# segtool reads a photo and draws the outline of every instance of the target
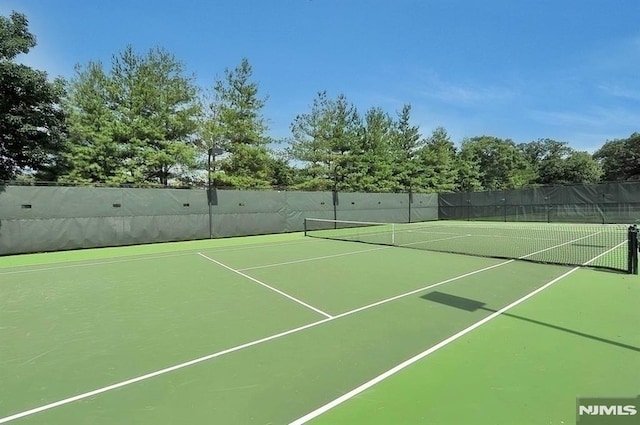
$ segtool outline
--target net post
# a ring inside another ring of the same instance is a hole
[[[307,218],[304,218],[303,223],[304,235],[306,238],[307,234]]]
[[[633,225],[628,228],[628,273],[638,275],[638,233],[639,231],[636,225]]]

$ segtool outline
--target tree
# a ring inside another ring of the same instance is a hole
[[[478,178],[484,190],[496,190],[516,188],[520,188],[528,184],[534,176],[532,171],[526,162],[523,154],[516,146],[514,142],[508,139],[505,140],[489,136],[481,136],[464,140],[460,150],[461,157],[466,163],[477,165]],[[465,186],[469,186],[469,182],[460,181]],[[465,164],[469,170],[474,169],[469,164]],[[466,176],[462,172],[462,177],[468,178],[471,176]]]
[[[603,173],[602,178],[606,181],[615,181],[636,180],[640,179],[640,133],[635,132],[626,139],[617,139],[606,142],[599,150],[594,153],[593,157],[602,167]]]
[[[391,143],[394,133],[394,124],[392,118],[380,108],[372,108],[365,113],[364,123],[354,149],[351,153],[352,172],[349,176],[348,184],[351,190],[365,192],[391,192],[394,188],[394,166],[392,152],[393,148]]]
[[[287,151],[294,160],[302,162],[305,166],[302,174],[308,177],[299,185],[299,189],[315,189],[319,190],[336,189],[349,189],[354,173],[358,172],[354,165],[360,136],[362,129],[362,124],[356,108],[341,94],[334,100],[328,98],[326,92],[320,92],[315,99],[309,113],[298,115],[291,125],[292,137]]]
[[[118,183],[124,174],[123,164],[127,159],[124,148],[114,136],[118,125],[115,112],[111,106],[109,91],[110,80],[105,72],[101,63],[90,62],[84,67],[76,66],[76,76],[70,81],[64,105],[68,115],[69,138],[64,149],[63,155],[68,168],[60,180],[64,181],[89,183],[93,182],[108,183]]]
[[[424,171],[417,160],[417,153],[425,143],[419,131],[419,127],[411,124],[411,105],[405,104],[402,109],[398,114],[398,119],[392,139],[395,183],[396,190],[409,190],[412,186],[419,187],[424,187]]]
[[[176,59],[174,55],[161,48],[150,49],[145,56],[136,54],[130,45],[122,53],[114,58],[113,63],[111,88],[112,104],[120,125],[115,133],[116,140],[120,141],[128,160],[124,163],[131,169],[125,176],[135,182],[141,177],[148,182],[157,182],[166,186],[172,177],[179,177],[195,165],[195,154],[194,145],[200,109],[193,77],[186,76],[183,64]]]
[[[599,180],[601,173],[600,167],[588,153],[576,151],[565,142],[561,142],[550,139],[541,139],[518,146],[534,173],[534,178],[532,183],[545,185],[564,184],[577,184],[594,183]]]
[[[18,54],[25,54],[36,45],[35,37],[28,31],[28,21],[24,14],[13,12],[8,19],[0,15],[0,180],[13,179],[27,168],[39,172],[51,172],[56,166],[57,158],[56,153],[59,149],[65,137],[64,113],[60,107],[60,99],[63,94],[63,86],[60,80],[53,82],[48,81],[46,73],[14,62]]]
[[[457,177],[455,187],[455,191],[466,192],[470,192],[479,191],[484,189],[482,181],[483,174],[480,168],[480,164],[475,156],[475,152],[470,149],[462,149],[457,152],[455,159],[455,167],[457,171]]]
[[[298,170],[290,165],[288,159],[288,155],[283,151],[276,152],[271,155],[271,163],[269,167],[271,174],[270,176],[271,180],[271,185],[275,187],[290,187],[297,183],[298,177]]]
[[[235,69],[225,69],[224,77],[216,81],[213,90],[213,98],[208,105],[204,126],[203,139],[207,149],[219,149],[227,154],[219,163],[219,172],[214,174],[214,179],[218,184],[242,188],[252,188],[267,187],[271,185],[272,171],[270,167],[273,163],[267,147],[271,140],[266,134],[268,127],[262,112],[267,100],[259,97],[259,85],[252,81],[253,69],[245,57]]]
[[[113,58],[111,71],[107,74],[99,63],[90,63],[85,67],[77,67],[75,78],[71,81],[66,104],[70,112],[70,142],[67,148],[67,159],[71,168],[65,179],[75,181],[122,183],[159,183],[166,186],[172,178],[181,179],[195,164],[195,137],[200,109],[192,77],[184,76],[184,67],[173,55],[160,48],[150,49],[146,55],[137,55],[129,45],[124,51]]]
[[[602,167],[593,159],[592,155],[585,151],[572,151],[566,159],[565,164],[565,179],[568,184],[587,184],[596,183],[600,180],[602,173]]]
[[[420,148],[417,154],[418,160],[423,173],[422,180],[424,185],[423,190],[430,192],[450,192],[456,190],[456,181],[458,177],[458,170],[456,166],[456,151],[454,143],[451,141],[445,129],[440,126],[433,131],[431,135],[426,141],[425,145]]]

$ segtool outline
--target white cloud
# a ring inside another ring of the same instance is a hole
[[[605,95],[637,101],[640,101],[640,87],[631,87],[623,83],[615,83],[611,83],[601,84],[597,86]]]
[[[431,75],[424,80],[420,92],[423,97],[438,100],[456,106],[474,106],[483,103],[507,102],[515,98],[518,94],[518,90],[511,86],[487,85],[483,85],[476,83],[470,83],[450,81],[446,81],[436,75]]]
[[[619,107],[613,108],[593,107],[583,111],[565,111],[560,110],[554,111],[530,110],[530,115],[533,119],[545,124],[555,126],[567,126],[598,129],[608,128],[627,128],[631,129],[636,127],[640,121],[640,111],[636,110],[631,110]]]

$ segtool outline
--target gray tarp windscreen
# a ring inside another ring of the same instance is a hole
[[[554,186],[513,190],[466,193],[448,193],[439,195],[439,219],[515,221],[571,222],[598,223],[618,223],[625,224],[638,223],[640,219],[640,182],[619,182],[588,185]]]
[[[208,216],[205,192],[173,189],[156,189],[2,186],[0,192],[0,253],[5,254],[59,250],[196,239],[208,237]]]
[[[168,189],[13,186],[0,186],[0,255],[35,252],[186,240],[299,231],[303,230],[304,218],[317,218],[385,222],[424,221],[438,219],[437,195],[413,194],[411,204],[409,194],[338,193],[335,197],[332,192],[242,191],[238,190]]]
[[[409,199],[408,194],[384,193],[337,193],[337,218],[340,220],[374,222],[408,222],[409,218]]]
[[[333,196],[332,192],[314,192],[294,191],[286,193],[287,216],[286,221],[285,232],[301,231],[304,230],[304,218],[334,219]]]

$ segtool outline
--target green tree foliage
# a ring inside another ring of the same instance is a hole
[[[257,188],[271,186],[274,182],[274,174],[271,167],[274,163],[267,146],[271,140],[266,134],[269,128],[261,112],[267,100],[259,97],[259,85],[251,79],[254,71],[246,57],[234,70],[226,69],[223,78],[215,82],[213,99],[208,106],[207,116],[203,129],[204,144],[209,148],[219,148],[228,154],[219,163],[220,172],[215,173],[214,178],[217,184],[241,188]]]
[[[194,135],[197,128],[197,119],[200,109],[197,99],[197,91],[192,78],[185,76],[184,66],[171,54],[160,48],[151,49],[145,56],[137,55],[131,47],[127,47],[124,52],[114,58],[110,85],[111,105],[116,115],[118,124],[114,136],[124,150],[126,158],[124,164],[129,170],[124,177],[135,182],[156,182],[166,185],[171,177],[180,177],[195,164]]]
[[[60,106],[60,99],[63,94],[63,87],[61,81],[49,82],[45,73],[14,62],[18,54],[25,54],[36,45],[35,37],[28,31],[28,21],[24,14],[13,12],[8,19],[0,15],[0,180],[13,179],[25,169],[30,169],[46,174],[54,172],[57,165],[57,153],[65,137],[64,114]]]
[[[362,124],[356,109],[343,94],[334,99],[329,99],[326,92],[320,92],[314,100],[310,112],[296,116],[291,126],[293,136],[288,149],[290,156],[304,165],[302,173],[306,178],[298,187],[302,189],[310,189],[325,190],[335,188],[340,190],[348,189],[357,171],[355,163],[359,149]]]
[[[540,140],[520,145],[519,147],[535,174],[532,183],[545,185],[566,184],[579,184],[594,183],[600,180],[601,168],[587,152],[574,151],[566,142],[561,142],[550,139],[540,139]]]
[[[71,181],[144,184],[155,183],[167,185],[172,178],[182,179],[195,165],[194,137],[197,129],[200,106],[197,100],[197,91],[192,78],[184,75],[184,67],[174,56],[160,48],[151,49],[145,56],[137,55],[131,46],[113,58],[111,72],[105,72],[101,64],[91,62],[85,67],[77,66],[75,78],[70,81],[66,104],[69,114],[70,141],[65,152],[70,172],[63,179]]]
[[[91,62],[84,67],[76,66],[76,77],[70,82],[64,105],[68,113],[69,138],[64,153],[67,170],[60,180],[75,182],[92,182],[113,183],[120,182],[124,176],[123,163],[126,159],[125,150],[115,139],[114,134],[118,126],[115,112],[112,107],[109,94],[110,82],[100,63]]]
[[[394,124],[392,118],[380,108],[372,108],[366,112],[363,125],[359,132],[356,144],[351,154],[352,171],[347,182],[350,190],[364,192],[388,192],[394,190],[394,167],[392,146],[390,142],[394,135]]]
[[[422,137],[418,126],[412,125],[411,120],[411,105],[405,104],[402,109],[398,114],[398,119],[395,126],[394,136],[391,141],[393,156],[395,183],[396,190],[407,190],[413,187],[424,187],[424,172],[418,160],[417,153],[421,149],[425,142]]]
[[[438,127],[433,131],[431,135],[426,141],[425,145],[418,150],[417,156],[417,160],[423,173],[422,179],[424,187],[418,189],[430,192],[451,192],[455,190],[458,177],[458,173],[455,146],[446,131],[443,127]]]
[[[271,172],[271,182],[272,186],[285,188],[295,186],[299,181],[299,170],[289,164],[287,152],[280,151],[282,152],[276,152],[271,155],[271,163],[269,167]]]
[[[475,156],[476,155],[473,149],[462,149],[457,152],[455,162],[455,167],[457,171],[457,176],[455,188],[455,191],[464,192],[470,192],[479,191],[484,189],[482,181],[483,174],[481,171],[481,165]]]
[[[247,58],[216,81],[208,99],[199,99],[193,76],[185,75],[185,68],[173,55],[158,47],[141,56],[130,46],[114,56],[108,69],[97,61],[78,66],[72,80],[48,82],[46,74],[16,63],[16,56],[27,53],[37,44],[24,15],[13,12],[9,18],[0,16],[0,180],[18,178],[28,182],[37,177],[70,182],[121,184],[168,184],[173,181],[191,181],[203,170],[213,171],[210,176],[217,185],[241,188],[293,187],[306,190],[333,190],[371,192],[413,191],[438,192],[511,189],[530,185],[593,183],[603,180],[640,179],[640,132],[628,138],[608,141],[593,155],[572,149],[567,143],[547,139],[516,145],[512,140],[486,136],[465,139],[457,150],[444,128],[438,127],[425,139],[412,121],[412,106],[406,103],[394,118],[379,107],[370,107],[362,117],[343,93],[330,99],[325,91],[317,94],[308,112],[296,116],[290,127],[292,136],[284,152],[273,152],[263,111],[267,99],[259,96],[259,86],[253,79],[253,70]],[[213,158],[212,169],[208,169],[209,158]]]
[[[565,178],[567,183],[576,184],[587,184],[596,183],[600,181],[602,174],[602,167],[594,159],[592,155],[585,151],[572,151],[566,159],[565,172]]]
[[[459,187],[464,190],[476,186],[476,181],[465,181],[465,179],[478,179],[483,190],[498,190],[524,187],[532,180],[533,174],[523,155],[514,142],[508,139],[505,140],[489,136],[481,136],[467,139],[463,141],[460,151],[460,158],[465,170],[459,177]]]
[[[615,181],[636,180],[640,179],[640,133],[635,132],[626,139],[617,139],[606,142],[599,150],[594,153],[594,158],[601,164],[603,172],[602,180],[609,181]]]

